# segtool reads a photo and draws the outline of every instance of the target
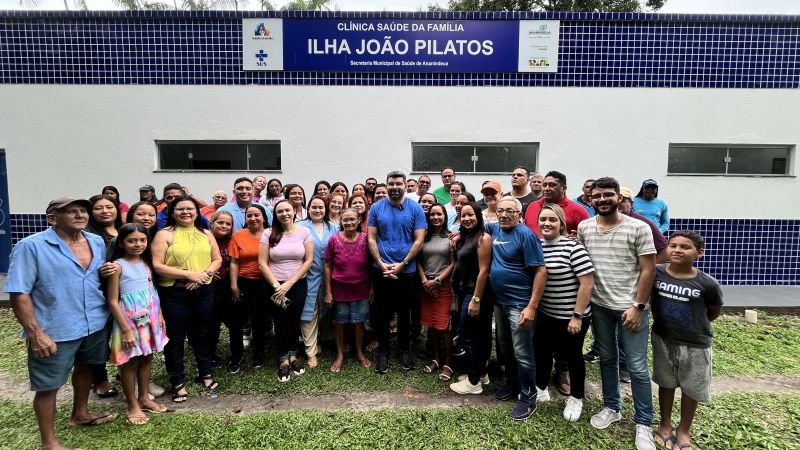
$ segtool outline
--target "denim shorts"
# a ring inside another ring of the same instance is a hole
[[[105,364],[108,358],[108,331],[104,328],[85,337],[69,341],[57,342],[56,353],[50,356],[41,358],[33,355],[30,344],[28,344],[28,370],[31,390],[37,392],[57,390],[65,384],[75,363],[92,364]]]
[[[352,301],[342,301],[334,302],[333,313],[333,324],[341,324],[364,323],[369,319],[369,301],[365,298],[364,300]]]

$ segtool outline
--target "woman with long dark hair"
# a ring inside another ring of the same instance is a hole
[[[324,180],[321,180],[316,183],[312,196],[318,196],[322,198],[326,203],[328,199],[331,192],[331,184]]]
[[[125,203],[120,200],[120,195],[118,190],[115,186],[110,185],[102,187],[101,194],[106,195],[112,197],[117,205],[122,220],[124,224],[126,215],[129,210],[129,206]]]
[[[237,311],[238,320],[236,329],[231,329],[230,339],[242,343],[244,316],[248,312],[252,329],[252,341],[250,347],[253,357],[253,366],[257,368],[265,365],[265,350],[269,309],[267,303],[266,285],[259,266],[259,255],[260,241],[264,233],[267,219],[265,209],[260,205],[249,205],[245,211],[245,222],[246,228],[235,232],[232,237],[229,246],[231,260],[229,281],[234,305],[244,305],[241,311]],[[229,368],[231,373],[237,372],[241,365],[242,354],[240,353],[232,357]]]
[[[339,194],[343,196],[344,200],[344,204],[346,204],[349,197],[349,192],[347,186],[342,182],[336,182],[331,185],[331,195],[335,194]]]
[[[270,302],[275,328],[276,347],[279,363],[277,374],[280,382],[290,381],[290,374],[301,375],[306,371],[303,365],[297,358],[298,342],[300,335],[300,317],[307,294],[307,281],[305,277],[313,262],[313,242],[308,229],[295,224],[296,212],[289,199],[276,203],[273,214],[272,227],[264,231],[259,249],[259,267],[263,276],[267,282],[267,294]]]
[[[166,227],[157,233],[152,246],[153,266],[160,278],[158,282],[162,309],[166,325],[169,342],[165,348],[165,363],[173,391],[173,402],[186,402],[188,394],[185,388],[184,344],[187,337],[194,353],[198,372],[197,382],[202,384],[207,390],[215,390],[219,384],[214,380],[210,331],[213,307],[213,288],[211,284],[215,273],[219,270],[222,260],[216,240],[211,232],[204,229],[199,204],[190,196],[177,196],[168,206]]]
[[[116,236],[119,228],[122,224],[122,220],[118,206],[114,198],[105,194],[100,194],[91,197],[89,200],[92,205],[87,230],[92,233],[101,236],[107,245],[111,239]]]
[[[437,203],[432,206],[427,215],[427,229],[423,246],[417,258],[417,272],[421,280],[422,290],[420,323],[432,333],[433,339],[433,360],[422,369],[426,373],[432,373],[441,368],[438,378],[441,381],[449,381],[453,376],[452,363],[452,340],[449,332],[452,297],[450,278],[453,269],[454,263],[450,248],[449,233],[447,229],[447,212],[444,206]],[[440,356],[440,350],[444,344],[444,360]]]
[[[283,186],[280,180],[276,178],[268,180],[266,187],[266,194],[262,196],[258,203],[265,207],[269,212],[277,202],[284,199],[283,192]]]
[[[301,316],[301,328],[309,369],[317,366],[317,355],[320,351],[318,344],[317,345],[321,318],[327,314],[327,307],[322,304],[325,297],[325,287],[322,283],[323,279],[324,257],[329,240],[337,231],[336,227],[331,224],[328,218],[328,205],[323,197],[315,195],[309,201],[307,209],[308,213],[308,219],[297,223],[301,226],[306,227],[310,232],[314,248],[313,262],[307,274],[307,294]]]
[[[455,264],[451,279],[453,290],[460,302],[461,320],[460,332],[469,363],[468,375],[459,377],[459,381],[450,385],[451,390],[460,394],[481,394],[483,385],[490,382],[485,368],[491,352],[491,322],[493,311],[493,297],[488,279],[492,256],[492,246],[491,237],[485,234],[483,230],[484,223],[480,207],[473,201],[461,207],[461,224],[458,241],[456,247]]]
[[[307,211],[305,207],[306,202],[306,198],[304,190],[301,185],[293,184],[287,184],[284,189],[286,198],[286,200],[290,203],[294,210],[296,215],[294,220],[297,221],[303,220],[307,218]]]

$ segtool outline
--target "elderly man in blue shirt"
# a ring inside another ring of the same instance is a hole
[[[100,288],[100,270],[105,260],[105,246],[101,237],[84,232],[88,223],[91,204],[86,200],[63,197],[51,201],[46,210],[48,222],[51,228],[23,239],[13,248],[5,291],[10,294],[11,306],[27,340],[28,356],[28,367],[31,390],[36,392],[33,405],[37,418],[43,448],[62,448],[54,430],[57,390],[65,384],[74,366],[72,380],[74,395],[70,426],[97,425],[109,422],[116,417],[110,413],[91,414],[87,409],[91,378],[91,365],[106,363],[108,356],[108,345],[105,327],[109,319],[109,312],[105,298]],[[107,270],[116,270],[110,264]]]

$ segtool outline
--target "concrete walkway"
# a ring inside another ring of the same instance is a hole
[[[800,312],[800,286],[753,286],[723,285],[725,311],[738,311],[752,308],[777,312],[787,312],[796,313]],[[0,289],[0,307],[8,307],[9,296]],[[0,288],[4,287],[7,274],[0,274]]]

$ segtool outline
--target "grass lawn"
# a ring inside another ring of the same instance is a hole
[[[220,394],[251,394],[290,396],[294,394],[316,395],[339,392],[361,392],[394,391],[409,389],[432,393],[441,393],[447,391],[447,383],[437,382],[435,376],[423,374],[420,370],[405,372],[401,371],[395,357],[390,360],[390,373],[385,376],[376,376],[371,369],[362,369],[352,357],[346,361],[341,374],[334,376],[328,370],[333,356],[327,352],[320,359],[320,367],[289,383],[278,383],[275,375],[276,363],[257,370],[253,369],[247,356],[242,371],[236,375],[229,375],[225,369],[217,370],[217,378],[221,385]],[[800,374],[800,318],[793,316],[771,316],[761,313],[757,325],[746,324],[739,316],[723,316],[714,322],[714,376],[733,375],[781,374],[785,375]],[[24,342],[18,336],[19,328],[10,309],[0,309],[0,370],[9,373],[14,379],[27,379]],[[164,386],[168,385],[168,379],[162,363],[156,359],[153,372],[154,381]],[[587,368],[587,377],[591,380],[599,381],[599,366],[591,363]],[[195,372],[193,358],[189,357],[187,361],[187,378]],[[198,385],[189,384],[190,393],[194,395],[202,394]],[[490,393],[499,387],[496,382],[486,388]],[[426,362],[419,357],[417,363],[419,370]],[[225,357],[228,351],[221,348],[221,356]],[[113,367],[109,367],[109,374],[115,373]],[[589,335],[586,340],[587,346],[590,341]],[[456,366],[456,373],[461,373]]]
[[[120,416],[111,425],[73,430],[66,426],[70,405],[60,404],[56,432],[65,444],[87,448],[226,448],[304,448],[313,449],[342,448],[497,448],[586,449],[633,448],[630,401],[626,405],[624,420],[603,431],[594,430],[588,423],[588,416],[600,406],[597,400],[587,401],[584,415],[578,423],[567,423],[560,417],[563,402],[543,403],[533,418],[520,424],[507,418],[510,402],[489,408],[381,410],[364,413],[349,411],[334,412],[301,411],[254,414],[240,417],[232,414],[195,414],[153,415],[147,425],[139,427],[128,426]],[[715,396],[712,405],[700,407],[693,434],[701,449],[800,449],[800,396],[730,395]],[[36,448],[38,440],[33,412],[28,403],[0,401],[0,444],[5,448]]]

